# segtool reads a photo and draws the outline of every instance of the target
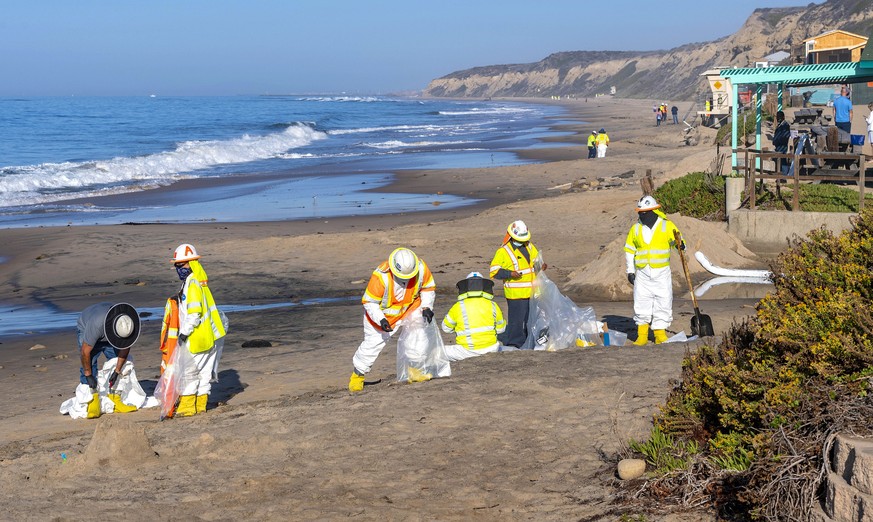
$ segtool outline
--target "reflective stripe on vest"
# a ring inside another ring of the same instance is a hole
[[[460,344],[462,341],[466,346],[471,351],[476,349],[473,337],[474,334],[491,332],[495,331],[495,326],[497,322],[497,313],[496,304],[491,301],[492,309],[492,324],[473,328],[470,327],[471,323],[467,310],[465,300],[461,300],[459,304],[462,320],[462,328],[454,330]]]
[[[635,267],[639,269],[644,268],[647,264],[653,268],[660,268],[669,266],[670,258],[670,250],[673,240],[668,233],[668,224],[667,220],[661,219],[661,224],[655,228],[650,242],[646,244],[643,235],[642,224],[638,223],[634,225],[633,231],[633,245],[627,245],[626,246],[626,251],[629,246],[633,248]],[[637,244],[641,248],[636,248]]]
[[[504,295],[507,299],[526,299],[530,297],[532,291],[534,276],[535,278],[534,262],[539,254],[534,244],[528,243],[527,250],[530,261],[526,260],[519,252],[518,256],[509,241],[502,246],[502,253],[508,258],[513,270],[519,273],[521,277],[517,279],[507,279],[503,281]],[[501,254],[501,250],[499,248],[492,263],[499,263],[491,266],[491,274],[502,268],[509,270],[509,268],[498,264],[504,261],[498,259]],[[521,263],[525,263],[528,266],[523,267]]]

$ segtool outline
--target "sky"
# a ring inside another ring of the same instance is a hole
[[[554,52],[596,50],[655,50],[717,39],[737,31],[755,8],[807,5],[800,0],[671,0],[667,1],[637,0],[433,0],[3,0],[0,23],[0,96],[91,95],[206,95],[322,93],[383,94],[423,90],[429,81],[455,71],[483,65],[537,62]]]

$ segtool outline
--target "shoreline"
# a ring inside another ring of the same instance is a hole
[[[0,229],[6,262],[0,265],[0,292],[15,304],[37,303],[72,313],[99,301],[129,302],[137,307],[159,307],[180,285],[169,259],[178,243],[193,242],[201,255],[217,305],[282,302],[317,297],[350,297],[350,301],[229,314],[230,326],[216,384],[206,414],[159,423],[155,409],[76,422],[58,413],[59,404],[71,395],[79,378],[74,325],[68,331],[0,340],[0,393],[13,398],[0,414],[0,467],[11,471],[0,478],[13,518],[75,517],[74,509],[49,501],[105,467],[88,464],[89,444],[110,449],[109,439],[143,443],[145,457],[108,454],[114,476],[127,485],[122,492],[79,492],[77,498],[102,513],[122,515],[132,505],[143,518],[166,513],[164,500],[179,494],[174,513],[180,517],[235,518],[401,518],[426,512],[443,519],[513,519],[561,520],[608,514],[611,474],[604,471],[603,455],[614,455],[623,440],[643,438],[651,428],[651,417],[680,374],[683,355],[701,344],[610,348],[570,348],[557,352],[508,352],[452,363],[453,377],[412,385],[397,383],[393,340],[377,359],[362,395],[346,392],[352,356],[361,339],[361,296],[374,267],[399,245],[411,248],[430,266],[437,284],[436,319],[440,321],[456,298],[454,283],[473,270],[486,271],[510,221],[524,219],[548,265],[548,276],[578,306],[590,306],[612,329],[633,333],[633,308],[623,266],[623,246],[639,194],[638,180],[650,168],[658,183],[709,164],[713,150],[682,146],[680,128],[657,129],[628,114],[650,110],[646,101],[615,100],[595,106],[580,129],[605,126],[613,140],[606,158],[588,161],[584,145],[534,151],[554,162],[493,168],[402,171],[390,190],[489,196],[475,206],[418,213],[276,222],[119,225]],[[755,255],[729,240],[722,224],[676,218],[692,245],[722,267],[756,263]],[[158,378],[160,321],[148,321],[132,351],[139,380],[148,393]],[[700,303],[719,333],[753,313],[757,297],[724,295]],[[674,332],[688,331],[693,309],[682,279],[674,272]],[[633,170],[633,174],[615,188],[572,191],[553,188],[581,180],[608,179]],[[179,481],[196,470],[204,471],[202,485]],[[269,348],[242,348],[244,341],[269,340]],[[505,310],[502,288],[495,288],[495,301]],[[410,460],[408,447],[428,448]],[[299,492],[291,500],[278,492]]]

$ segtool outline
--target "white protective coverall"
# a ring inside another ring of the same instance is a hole
[[[148,397],[138,382],[132,361],[128,360],[123,365],[114,390],[119,396],[123,404],[140,409],[153,407],[159,405],[155,397]],[[88,405],[92,400],[92,391],[88,385],[80,383],[76,388],[74,397],[66,400],[62,403],[59,410],[61,414],[67,414],[74,419],[86,418]],[[116,405],[108,398],[108,377],[116,369],[117,357],[104,362],[103,366],[96,376],[98,383],[98,393],[102,413],[113,413]]]
[[[185,280],[180,294],[179,319],[179,333],[190,337],[201,323],[209,323],[211,331],[221,333],[209,350],[195,353],[191,353],[188,349],[190,339],[178,343],[177,348],[182,347],[186,349],[186,359],[183,372],[181,396],[191,395],[204,396],[209,395],[211,391],[211,381],[217,380],[217,369],[222,353],[227,322],[224,314],[217,310],[217,318],[209,308],[207,300],[203,299],[198,313],[189,313],[188,308],[189,296],[192,285],[200,285],[199,281],[207,281],[207,276],[198,261],[191,261],[190,265],[194,272]],[[221,325],[214,325],[216,318]]]
[[[381,320],[386,318],[379,303],[373,302],[363,302],[365,313],[363,320],[364,339],[353,356],[353,364],[356,371],[362,375],[368,373],[387,342],[398,331],[398,327],[389,332],[385,332],[372,324],[379,324]],[[421,317],[421,308],[428,308],[433,309],[435,298],[433,280],[431,275],[429,285],[423,285],[420,294],[420,304],[407,312],[407,317]],[[407,291],[407,281],[399,280],[392,277],[388,278],[393,282],[393,293],[395,302],[402,302]],[[424,270],[420,270],[418,277],[423,277]]]
[[[672,322],[672,305],[673,295],[671,270],[669,265],[655,268],[647,264],[643,267],[636,266],[634,253],[628,252],[626,246],[626,271],[630,274],[635,273],[634,290],[634,320],[637,325],[645,325],[651,323],[652,330],[664,330],[669,327]],[[643,240],[646,245],[651,243],[656,229],[665,229],[665,224],[672,224],[660,216],[652,229],[640,223],[634,226],[640,226]],[[673,234],[668,228],[665,233]]]

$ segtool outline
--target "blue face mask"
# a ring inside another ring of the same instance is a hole
[[[180,280],[184,281],[186,280],[188,276],[192,274],[192,270],[188,267],[182,266],[177,266],[179,267],[175,267]]]
[[[524,242],[521,242],[513,239],[511,242],[514,247],[519,248],[527,243]]]

